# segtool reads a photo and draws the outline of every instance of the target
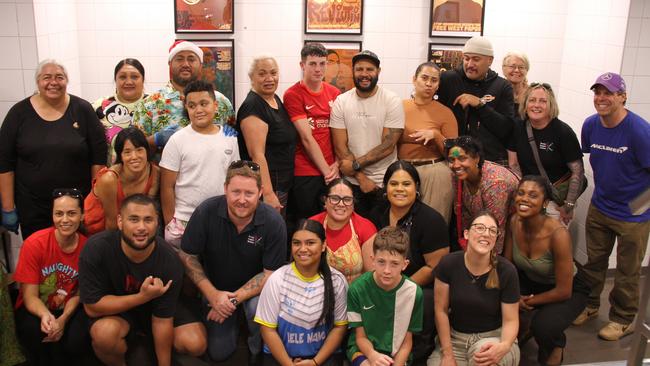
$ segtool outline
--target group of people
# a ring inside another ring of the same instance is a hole
[[[248,330],[249,365],[340,365],[345,358],[353,366],[396,365],[518,365],[520,343],[535,338],[540,364],[561,365],[566,344],[565,329],[596,317],[613,241],[618,240],[617,269],[611,300],[610,321],[598,335],[612,341],[632,332],[631,324],[638,309],[638,280],[650,229],[650,210],[635,212],[627,204],[650,187],[650,125],[625,107],[626,87],[620,75],[605,72],[593,83],[595,114],[585,120],[580,143],[570,126],[558,119],[559,109],[551,85],[526,81],[529,62],[523,53],[509,53],[503,60],[504,79],[490,69],[494,53],[489,39],[474,36],[464,45],[462,66],[442,73],[435,63],[425,62],[414,71],[412,97],[405,100],[378,84],[381,59],[368,49],[353,56],[353,89],[344,92],[324,81],[329,52],[320,44],[310,42],[300,51],[302,78],[278,97],[279,67],[273,56],[254,57],[249,70],[251,89],[236,114],[230,101],[200,78],[203,51],[190,41],[176,41],[169,50],[170,83],[156,93],[144,93],[144,67],[137,59],[123,59],[115,67],[116,94],[91,104],[66,92],[68,77],[64,66],[52,59],[41,62],[35,75],[39,92],[13,106],[0,129],[0,196],[3,227],[21,233],[25,239],[14,275],[21,288],[15,310],[16,332],[32,365],[60,363],[91,348],[105,365],[123,365],[127,350],[137,346],[144,335],[159,365],[169,365],[173,351],[222,362],[235,352],[242,319]],[[582,155],[589,152],[595,188],[586,220],[588,263],[574,263],[572,239],[567,229],[586,183]]]

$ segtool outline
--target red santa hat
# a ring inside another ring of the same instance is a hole
[[[198,46],[191,42],[183,40],[176,40],[172,45],[169,50],[169,54],[168,61],[171,62],[175,55],[182,51],[190,51],[196,54],[199,58],[202,63],[203,59],[203,52]]]

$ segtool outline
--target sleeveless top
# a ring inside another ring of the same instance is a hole
[[[532,280],[539,283],[552,285],[555,284],[555,272],[553,255],[549,249],[540,257],[533,260],[522,253],[519,248],[514,230],[512,231],[513,249],[512,257],[515,265],[518,269],[522,271]],[[573,274],[575,275],[577,269],[574,263],[573,266]]]
[[[97,174],[96,177],[93,181],[92,188],[90,192],[84,201],[84,226],[88,236],[105,230],[105,213],[101,201],[94,192],[95,186],[98,179],[103,175],[107,173],[115,174],[117,178],[117,187],[116,202],[118,209],[121,205],[122,201],[126,198],[121,181],[117,172],[107,167],[103,167]],[[147,194],[153,184],[153,170],[151,164],[149,164],[150,166],[148,178],[143,192],[139,193]]]

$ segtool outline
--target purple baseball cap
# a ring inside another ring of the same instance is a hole
[[[597,85],[602,85],[608,90],[613,93],[619,92],[626,93],[626,85],[624,79],[620,75],[615,73],[608,72],[599,76],[594,83],[594,84],[589,88],[593,90]]]

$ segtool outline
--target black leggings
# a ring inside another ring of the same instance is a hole
[[[25,351],[29,364],[33,366],[50,365],[67,365],[74,364],[72,361],[90,351],[90,346],[88,330],[88,319],[80,304],[66,324],[64,332],[59,342],[43,343],[42,340],[47,335],[40,330],[41,319],[32,314],[23,306],[16,310],[15,318],[16,322],[16,333]],[[59,316],[59,312],[52,315]]]
[[[572,296],[564,301],[536,306],[534,311],[530,312],[526,311],[520,311],[521,331],[526,330],[528,325],[538,345],[540,358],[544,361],[555,347],[565,348],[566,343],[566,338],[564,331],[570,326],[572,321],[580,314],[585,307],[588,294],[590,289],[577,278],[574,275]],[[548,291],[556,286],[554,285],[542,284],[529,279],[522,271],[519,271],[520,291],[522,295],[537,294]]]

